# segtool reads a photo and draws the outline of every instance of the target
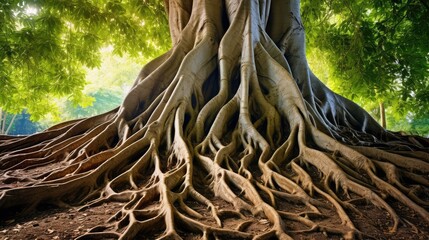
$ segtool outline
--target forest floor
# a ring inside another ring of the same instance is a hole
[[[97,225],[106,221],[119,210],[124,205],[120,203],[106,203],[99,206],[80,211],[76,208],[63,209],[48,207],[43,208],[19,218],[3,217],[0,213],[0,240],[16,240],[33,239],[37,240],[60,239],[73,239],[86,232]],[[393,234],[388,232],[389,226],[391,222],[386,213],[376,208],[364,208],[362,216],[353,218],[355,225],[369,235],[363,239],[411,239],[415,240],[420,239],[429,239],[429,224],[422,221],[412,212],[393,203],[400,216],[413,223],[420,230],[418,231],[409,225],[401,224],[397,232]],[[320,232],[312,232],[293,235],[294,239],[341,239],[341,236],[334,235]],[[253,219],[259,223],[249,230],[259,232],[268,230],[270,226],[267,220],[263,219]],[[197,235],[179,231],[179,234],[185,239],[200,239]],[[230,218],[225,227],[232,227],[239,224],[240,219]],[[155,230],[152,234],[139,236],[138,239],[154,239],[159,234]],[[330,221],[334,224],[338,220],[334,217],[323,222],[328,225]],[[224,202],[220,199],[217,206],[222,206]]]
[[[93,207],[82,209],[78,207],[62,208],[44,205],[38,207],[35,211],[25,214],[17,214],[20,209],[6,212],[0,212],[0,240],[66,240],[73,239],[83,234],[96,226],[102,225],[123,208],[125,203],[115,202],[109,202]],[[362,214],[357,214],[356,212],[346,211],[357,228],[364,232],[363,239],[391,240],[402,239],[425,240],[429,239],[429,224],[413,211],[393,199],[386,199],[387,203],[396,211],[403,221],[400,222],[398,230],[394,233],[388,232],[393,224],[392,219],[386,211],[364,201],[355,203],[355,207],[360,210]],[[261,216],[255,217],[249,213],[243,213],[240,219],[235,215],[227,215],[220,217],[224,228],[234,229],[243,221],[251,222],[246,229],[247,232],[257,235],[269,230],[272,226],[269,221]],[[231,212],[235,210],[233,205],[215,196],[200,182],[196,182],[195,186],[199,192],[209,198],[218,209]],[[341,222],[333,207],[320,207],[320,211],[325,217],[317,221],[325,226],[332,228],[341,228]],[[210,212],[204,204],[202,206],[198,201],[187,200],[186,204],[204,217],[198,220],[207,225],[217,226]],[[295,233],[291,236],[295,239],[342,239],[342,236],[318,231],[312,231],[303,233]],[[302,212],[303,208],[299,204],[278,200],[276,209],[293,213]],[[288,233],[309,228],[299,223],[284,219]],[[181,226],[176,226],[180,236],[186,240],[196,240],[202,238],[198,234],[186,232]],[[154,229],[153,232],[138,235],[135,239],[155,239],[163,233],[163,229]],[[0,180],[0,189],[8,187],[18,187],[20,183],[5,183]],[[47,171],[51,168],[46,166],[36,170]],[[25,171],[18,171],[20,175],[25,175]],[[226,238],[230,240],[239,240],[235,238]],[[318,201],[325,201],[319,197]]]

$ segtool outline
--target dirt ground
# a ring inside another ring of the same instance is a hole
[[[99,206],[80,211],[76,208],[62,209],[45,207],[21,217],[15,218],[11,215],[0,214],[0,240],[15,240],[34,239],[38,240],[57,239],[73,239],[86,232],[97,225],[106,221],[119,210],[124,206],[120,203],[106,203]],[[429,239],[429,224],[424,222],[412,212],[397,203],[391,203],[401,217],[412,224],[406,224],[402,223],[396,233],[389,233],[389,224],[391,224],[387,214],[379,209],[370,205],[365,206],[360,208],[364,214],[360,216],[355,216],[351,214],[353,220],[358,228],[365,232],[364,239]],[[309,232],[292,235],[296,239],[341,239],[341,236],[319,232]],[[268,230],[270,226],[268,221],[262,218],[253,218],[254,224],[246,230],[259,232]],[[238,224],[239,220],[231,217],[230,219],[223,219],[226,227],[233,227]],[[187,233],[179,229],[179,234],[185,239],[200,239],[198,235]],[[139,235],[138,239],[154,239],[160,232],[155,230],[153,234]],[[335,226],[339,220],[333,217],[329,219],[324,220],[324,224]],[[287,222],[288,227],[291,230],[300,226],[294,226],[293,222]],[[219,200],[218,204],[227,208],[232,207]],[[199,206],[195,205],[192,207],[198,210]]]
[[[16,214],[21,210],[16,208],[15,212],[0,212],[0,240],[45,240],[58,239],[65,240],[74,239],[95,227],[107,222],[113,216],[122,209],[125,203],[115,202],[108,202],[91,208],[81,209],[79,207],[61,208],[50,206],[40,206],[36,211],[25,214]],[[392,199],[386,199],[387,203],[395,210],[402,220],[397,231],[392,234],[389,230],[392,225],[392,221],[387,212],[365,201],[359,202],[354,202],[355,207],[360,210],[362,214],[350,211],[346,211],[356,227],[362,231],[364,239],[381,239],[429,240],[429,223],[424,221],[420,216],[400,203]],[[249,222],[244,231],[249,232],[255,235],[268,231],[271,227],[270,222],[261,216],[255,217],[249,213],[243,213],[240,219],[235,214],[225,214],[220,217],[224,228],[234,229],[245,220]],[[342,236],[318,231],[304,231],[309,228],[300,223],[285,219],[287,231],[295,239],[342,239]],[[332,206],[325,200],[315,193],[314,198],[321,202],[326,202],[326,207],[318,208],[325,217],[320,219],[316,219],[319,224],[332,229],[341,229],[341,221]],[[195,186],[197,190],[210,200],[218,209],[227,212],[236,212],[233,205],[215,196],[208,190],[203,182],[196,182]],[[217,226],[206,206],[190,199],[185,201],[186,205],[202,215],[204,219],[199,219],[203,224]],[[292,213],[299,213],[308,210],[305,206],[285,201],[277,201],[276,210]],[[202,238],[198,234],[190,233],[180,226],[176,226],[181,237],[186,240],[196,240]],[[154,229],[153,232],[140,234],[134,239],[155,239],[161,235],[164,229]],[[7,187],[18,187],[25,182],[4,183],[0,175],[0,189]],[[48,171],[48,167],[37,168],[30,171]],[[20,176],[25,176],[27,172],[19,170],[15,173]],[[225,239],[221,235],[218,239]],[[193,179],[202,179],[200,176]],[[231,240],[236,239],[225,238]]]

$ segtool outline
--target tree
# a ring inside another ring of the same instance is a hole
[[[309,54],[316,64],[320,64],[320,58],[327,58],[327,64],[323,64],[323,80],[329,79],[329,86],[333,89],[356,101],[369,109],[373,107],[378,108],[377,115],[386,122],[383,117],[385,108],[395,112],[396,121],[412,115],[417,118],[425,115],[429,106],[428,90],[429,52],[429,34],[428,8],[426,1],[352,1],[342,2],[310,1],[303,4],[303,17],[309,28],[307,40],[309,47]],[[373,101],[377,104],[370,106]]]
[[[390,120],[388,117],[388,122],[396,123],[391,125],[397,129],[392,129],[398,131],[403,131],[413,133],[418,133],[419,135],[429,137],[429,113],[427,113],[427,114],[420,117],[411,116],[410,118],[399,121],[398,120],[393,118],[393,116]]]
[[[200,1],[172,0],[166,2],[173,48],[145,66],[120,107],[98,116],[61,123],[41,133],[25,137],[1,136],[0,157],[1,181],[10,188],[3,187],[0,196],[0,209],[14,215],[16,210],[30,211],[42,203],[60,206],[80,205],[86,208],[109,202],[119,201],[127,203],[107,223],[93,229],[79,239],[108,238],[132,239],[141,232],[150,232],[154,227],[163,229],[159,239],[179,238],[181,229],[204,238],[269,238],[290,239],[297,230],[289,229],[285,222],[299,223],[299,231],[323,231],[342,235],[347,239],[365,235],[365,229],[357,229],[350,216],[360,213],[358,206],[363,200],[389,214],[391,231],[396,231],[400,223],[412,224],[398,213],[390,202],[395,201],[415,212],[420,220],[429,222],[427,207],[429,161],[429,139],[413,136],[405,136],[385,130],[362,109],[352,102],[330,91],[309,69],[305,55],[304,28],[301,20],[299,0],[279,1]],[[246,231],[258,216],[270,222],[269,230],[256,232]],[[236,230],[224,225],[227,217],[242,219]],[[334,212],[339,224],[326,225],[323,219]],[[219,201],[228,203],[234,207],[220,210]],[[45,173],[37,172],[44,166],[56,166]],[[285,207],[285,201],[295,203],[296,208]],[[25,178],[16,176],[23,168],[26,172]],[[332,209],[328,214],[322,209]]]
[[[83,90],[84,94],[94,99],[90,105],[83,107],[66,98],[62,98],[55,101],[60,113],[56,115],[50,114],[38,121],[46,128],[60,122],[97,115],[113,109],[121,104],[126,94],[131,87],[132,83],[131,79],[135,78],[144,63],[146,63],[150,60],[143,56],[131,57],[127,54],[120,56],[113,54],[113,46],[101,49],[102,57],[102,61],[101,66],[93,69],[87,69],[87,74],[86,78],[88,83]]]
[[[95,98],[93,105],[85,108],[78,106],[74,106],[70,101],[66,101],[64,107],[65,111],[62,118],[69,120],[73,119],[89,117],[106,112],[107,110],[111,110],[115,108],[122,103],[122,99],[120,93],[112,91],[108,91],[107,89],[101,89],[89,95]]]
[[[44,129],[39,123],[32,122],[30,119],[30,115],[24,111],[22,113],[14,115],[16,116],[13,123],[8,125],[10,126],[9,130],[10,131],[5,134],[14,135],[26,135],[35,133]]]
[[[58,113],[58,109],[52,99],[66,97],[75,104],[87,106],[91,103],[92,99],[84,94],[83,90],[86,83],[85,74],[85,68],[93,68],[100,65],[100,49],[106,45],[112,45],[116,54],[127,52],[136,56],[142,54],[153,56],[166,49],[168,45],[168,37],[163,36],[167,30],[165,14],[160,14],[163,10],[162,4],[158,1],[147,1],[129,0],[126,4],[119,1],[99,0],[95,1],[73,0],[45,1],[23,0],[0,1],[0,87],[0,105],[4,111],[14,114],[19,113],[25,109],[31,116],[33,120],[37,120],[48,113]],[[152,17],[146,18],[149,13]]]
[[[90,102],[84,108],[82,103],[76,104],[73,98],[56,98],[50,101],[54,106],[54,109],[50,109],[47,115],[39,118],[41,113],[36,114],[38,119],[37,122],[31,121],[30,116],[25,110],[19,114],[12,114],[5,112],[0,112],[0,134],[11,135],[25,135],[32,134],[45,129],[60,122],[74,119],[93,116],[113,109],[120,105],[132,83],[130,80],[137,75],[143,63],[146,63],[150,60],[143,56],[131,57],[126,54],[120,57],[112,53],[114,47],[110,47],[101,49],[102,59],[101,66],[93,69],[86,69],[86,81],[89,83],[84,87],[83,92],[89,98]],[[45,96],[46,99],[53,96]]]
[[[4,112],[0,107],[0,134],[8,134],[11,128],[12,127],[15,120],[17,114],[12,114],[10,119],[9,117],[8,119],[9,114],[6,112]]]

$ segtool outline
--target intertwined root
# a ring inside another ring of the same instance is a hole
[[[179,239],[191,233],[200,238],[289,239],[298,234],[317,232],[342,235],[346,239],[366,236],[365,230],[354,225],[354,217],[363,215],[359,207],[375,206],[388,215],[391,232],[395,232],[401,224],[412,224],[403,216],[399,216],[390,204],[393,199],[417,214],[419,218],[429,223],[428,207],[429,203],[429,155],[425,141],[420,139],[418,145],[392,135],[396,142],[383,142],[385,146],[413,147],[413,151],[390,151],[367,147],[346,145],[333,137],[350,143],[358,139],[364,145],[370,144],[369,139],[378,139],[344,122],[369,117],[365,112],[349,113],[356,107],[328,90],[307,74],[314,95],[309,99],[310,86],[297,83],[295,79],[304,77],[298,71],[294,79],[291,75],[297,64],[276,46],[264,30],[264,8],[254,6],[255,1],[226,1],[226,6],[204,1],[195,1],[192,14],[177,16],[177,28],[173,35],[176,44],[173,49],[145,67],[121,107],[103,115],[58,125],[42,133],[23,138],[0,137],[0,208],[14,214],[17,209],[22,213],[30,211],[40,204],[77,205],[85,209],[104,203],[115,201],[126,203],[111,219],[83,235],[79,239],[132,239],[143,235],[164,239]],[[294,27],[285,36],[294,37],[302,31],[296,12],[289,19]],[[231,22],[224,34],[221,19],[224,6]],[[344,124],[328,121],[327,114],[342,115]],[[327,111],[332,102],[324,103],[320,101],[321,96],[335,100],[336,110]],[[51,171],[39,172],[50,165]],[[175,13],[169,6],[173,20]],[[284,44],[293,40],[283,39]]]

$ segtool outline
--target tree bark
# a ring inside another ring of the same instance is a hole
[[[379,102],[380,118],[380,123],[383,128],[384,128],[388,127],[386,126],[386,122],[385,109],[384,104],[383,102]]]
[[[150,238],[181,239],[185,231],[204,239],[222,238],[255,239],[292,239],[297,232],[318,231],[341,235],[347,239],[365,236],[365,229],[357,229],[350,214],[360,214],[358,203],[364,202],[379,209],[390,217],[389,231],[396,232],[402,217],[390,203],[397,202],[415,212],[420,220],[429,222],[427,196],[429,184],[429,140],[414,136],[406,136],[386,131],[359,106],[329,90],[309,69],[305,55],[305,34],[297,0],[243,0],[209,1],[169,0],[166,4],[174,46],[171,50],[148,64],[142,70],[120,108],[95,117],[62,123],[38,134],[24,137],[0,137],[0,179],[6,187],[0,190],[0,209],[7,212],[18,207],[30,212],[40,204],[65,205],[71,204],[88,208],[115,201],[127,203],[110,220],[83,235],[81,239],[135,239],[141,234],[152,234],[155,227],[161,231]],[[265,230],[252,231],[252,227],[261,223],[260,218],[269,223]],[[231,217],[241,223],[236,229],[227,224]],[[41,174],[38,170],[52,165],[57,167]],[[327,224],[326,218],[335,218],[334,225]],[[27,176],[16,177],[24,169]],[[297,224],[299,229],[290,228]]]
[[[18,114],[13,114],[13,116],[11,120],[8,125],[8,127],[7,127],[5,132],[3,134],[7,135],[7,133],[8,135],[11,128],[12,127],[17,115]]]
[[[3,129],[3,123],[4,125],[3,116],[3,112],[1,108],[0,109],[0,129]],[[1,131],[0,134],[3,134],[3,131]]]
[[[3,117],[1,118],[0,119],[1,123],[0,128],[1,132],[0,130],[0,134],[5,134],[5,132],[7,121],[7,112],[2,112],[0,113],[0,117]]]

